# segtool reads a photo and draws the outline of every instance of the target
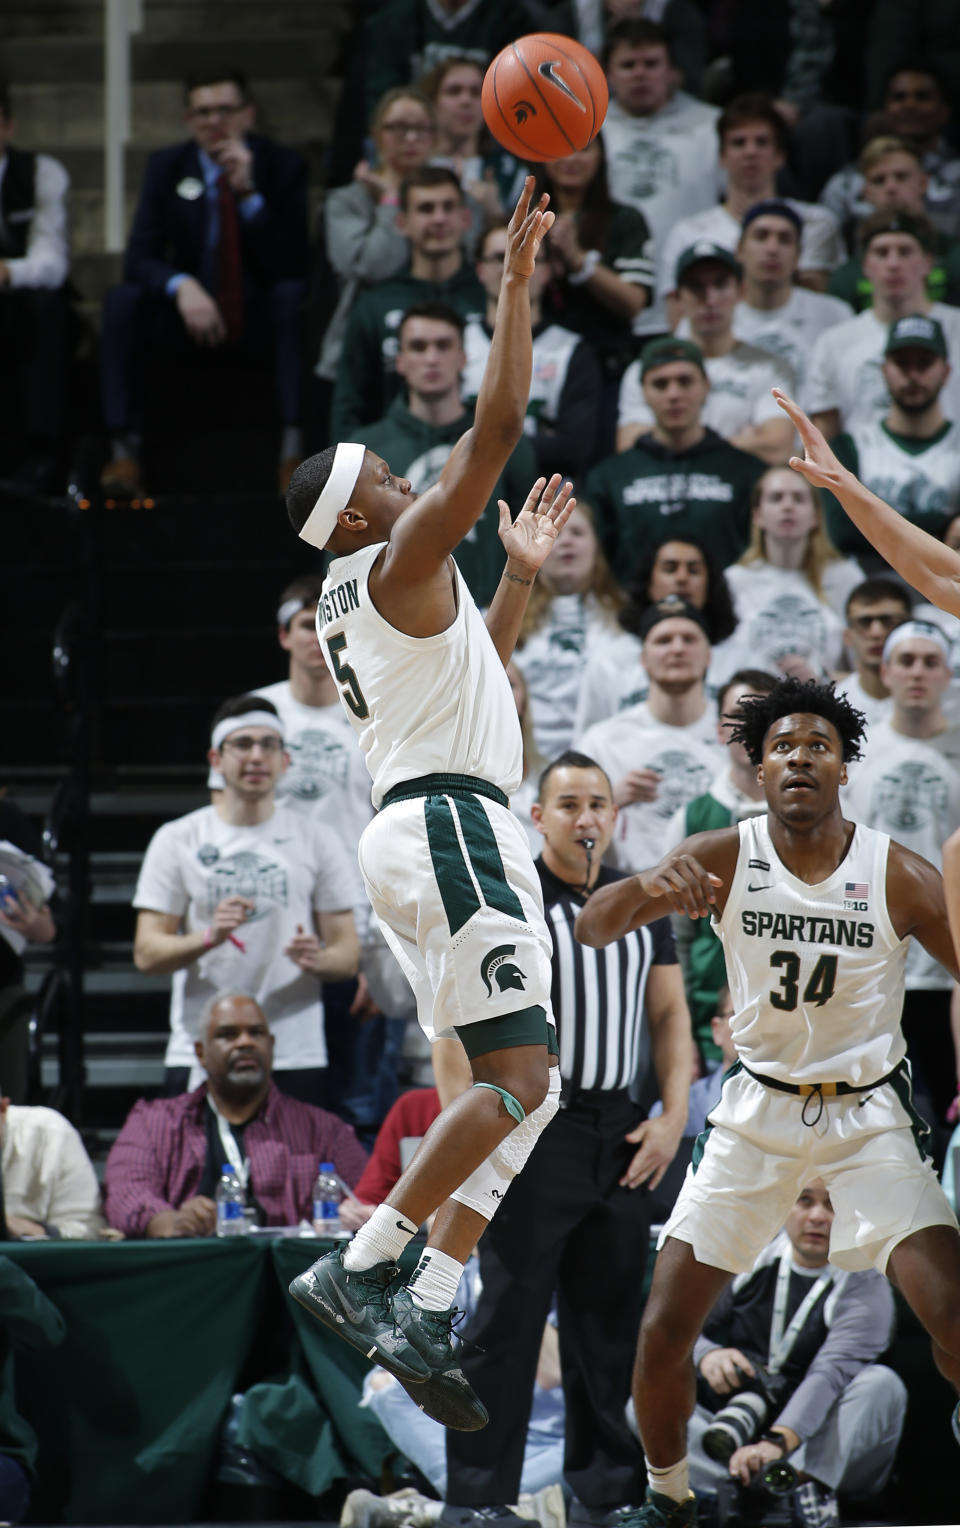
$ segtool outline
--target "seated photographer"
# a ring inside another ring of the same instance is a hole
[[[795,1521],[827,1527],[838,1522],[837,1493],[867,1497],[883,1490],[893,1465],[906,1407],[906,1387],[893,1371],[875,1362],[892,1338],[895,1305],[890,1287],[876,1270],[849,1274],[827,1263],[833,1210],[824,1182],[817,1178],[802,1191],[782,1230],[749,1272],[734,1279],[717,1302],[694,1349],[698,1403],[689,1424],[690,1481],[698,1495],[717,1495],[720,1521],[726,1521],[725,1502],[736,1516],[740,1489],[765,1486],[764,1472],[786,1459],[797,1476],[794,1494]]]

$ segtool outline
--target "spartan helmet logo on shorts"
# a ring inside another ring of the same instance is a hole
[[[525,975],[510,958],[515,955],[515,945],[505,945],[496,948],[486,955],[481,964],[481,975],[488,997],[494,996],[491,977],[495,980],[500,993],[511,989],[524,990]]]

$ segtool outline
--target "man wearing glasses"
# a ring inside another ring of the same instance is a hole
[[[201,1081],[200,1068],[191,1079],[197,1027],[206,1004],[219,991],[245,992],[260,1004],[275,1036],[274,1079],[283,1092],[322,1105],[327,1061],[320,983],[356,975],[359,948],[352,913],[355,874],[334,832],[275,801],[276,784],[289,763],[275,706],[262,696],[245,695],[225,702],[213,718],[209,762],[222,776],[223,788],[214,803],[163,825],[152,838],[143,861],[134,900],[138,913],[133,961],[144,974],[172,974],[171,1033],[165,1057],[167,1092],[176,1093]]]
[[[144,491],[141,463],[144,359],[155,365],[158,352],[189,362],[198,352],[216,351],[226,365],[266,358],[273,368],[282,428],[279,475],[281,492],[302,454],[302,368],[300,334],[307,270],[306,163],[300,154],[253,133],[255,110],[244,75],[236,71],[193,74],[187,81],[184,120],[191,138],[150,155],[125,256],[123,284],[108,291],[103,310],[101,358],[104,420],[110,439],[110,457],[100,480],[104,492],[133,497]]]
[[[910,596],[907,587],[892,577],[877,576],[865,580],[851,591],[846,604],[845,648],[856,666],[850,674],[838,680],[837,688],[865,716],[868,730],[889,717],[892,707],[890,693],[881,675],[884,644],[891,631],[908,620],[911,612]]]

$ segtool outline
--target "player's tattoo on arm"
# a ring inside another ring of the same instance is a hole
[[[530,585],[534,582],[533,578],[525,578],[515,573],[505,570],[503,577],[509,580],[522,585]]]

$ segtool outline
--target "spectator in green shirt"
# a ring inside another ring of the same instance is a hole
[[[329,432],[331,439],[350,440],[383,415],[401,387],[394,368],[399,320],[412,305],[426,301],[441,301],[455,308],[464,318],[484,316],[485,292],[465,259],[463,241],[471,221],[458,177],[449,169],[427,165],[407,176],[401,185],[397,229],[410,243],[410,263],[393,276],[359,294],[348,320],[332,400]]]
[[[690,341],[668,337],[649,342],[640,360],[644,397],[656,420],[653,429],[629,449],[600,462],[587,477],[585,496],[595,510],[605,552],[622,586],[630,583],[645,545],[668,530],[680,540],[691,534],[726,568],[744,552],[749,539],[751,489],[766,467],[760,458],[734,447],[702,423],[701,413],[710,387],[700,349]]]
[[[926,195],[929,182],[921,152],[903,140],[890,136],[880,136],[869,141],[860,155],[858,167],[863,177],[862,200],[874,209],[903,211],[917,217],[927,217]],[[934,260],[926,279],[926,292],[929,299],[955,305],[960,303],[960,241],[937,230],[935,238]],[[857,312],[873,304],[873,284],[864,272],[859,253],[855,254],[831,274],[828,287],[830,293],[850,303]]]
[[[463,347],[463,322],[455,308],[436,302],[416,304],[403,315],[399,324],[396,369],[406,391],[394,399],[384,417],[364,430],[366,447],[388,462],[394,475],[409,479],[415,491],[421,493],[437,481],[458,438],[473,425],[473,405],[465,405],[461,398],[461,374],[467,361]],[[504,556],[498,533],[498,499],[502,498],[515,509],[521,506],[538,471],[536,449],[528,436],[522,436],[509,458],[483,515],[456,550],[456,562],[478,605],[490,602],[503,570]]]

